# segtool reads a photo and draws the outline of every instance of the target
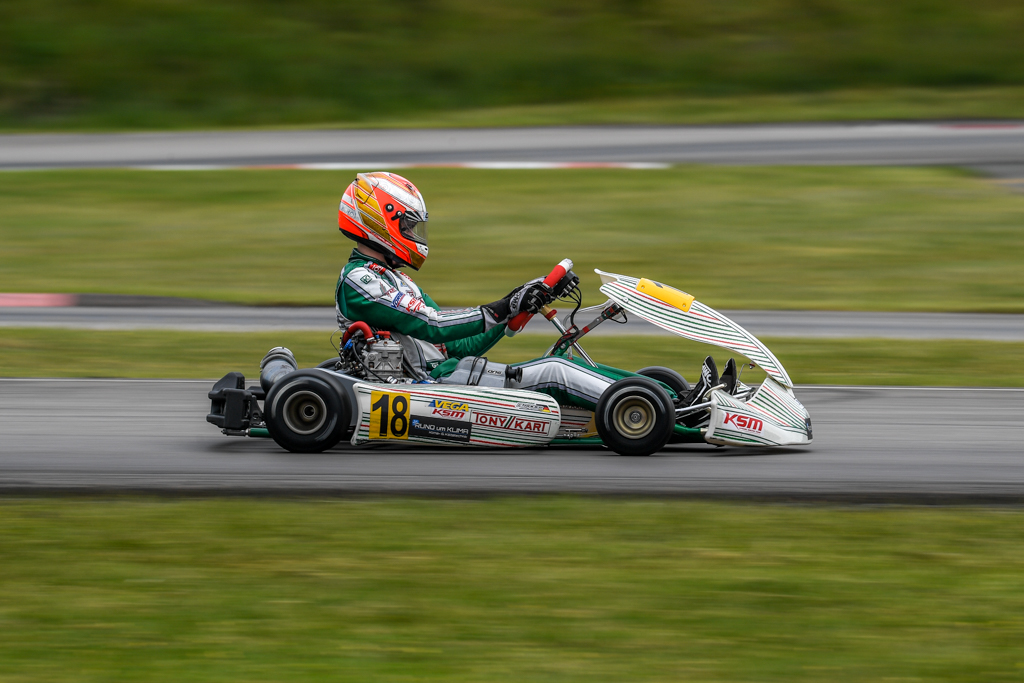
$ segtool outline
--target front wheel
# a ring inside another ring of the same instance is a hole
[[[347,432],[349,412],[346,405],[346,397],[317,376],[318,372],[307,370],[289,374],[275,383],[267,395],[264,405],[265,420],[269,434],[280,446],[291,452],[313,453],[325,451],[338,443]]]
[[[638,370],[636,374],[645,376],[660,382],[670,387],[680,399],[683,398],[690,392],[691,388],[685,377],[676,371],[670,368],[659,366],[651,366]]]
[[[628,456],[648,456],[658,451],[667,444],[674,430],[674,405],[666,390],[654,381],[643,377],[632,377],[616,381],[602,393],[595,410],[595,421],[598,432],[604,443],[618,454]]]

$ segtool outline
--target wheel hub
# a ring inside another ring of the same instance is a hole
[[[324,425],[327,419],[327,408],[322,398],[312,391],[304,390],[295,393],[287,398],[283,407],[283,415],[286,426],[296,434],[305,435],[314,433]]]
[[[656,418],[656,412],[653,404],[644,397],[634,396],[623,401],[615,408],[613,418],[618,431],[627,438],[636,439],[642,438],[650,433],[654,429]]]

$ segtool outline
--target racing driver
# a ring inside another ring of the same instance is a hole
[[[507,323],[520,312],[536,313],[547,301],[537,279],[516,288],[502,299],[474,308],[442,310],[401,268],[421,269],[428,255],[427,230],[428,216],[423,197],[411,181],[391,172],[360,173],[345,191],[339,207],[339,231],[357,243],[339,277],[336,289],[336,310],[339,327],[345,331],[354,321],[363,321],[376,330],[388,330],[404,348],[406,370],[423,379],[444,377],[452,372],[462,357],[482,356],[503,337]],[[594,410],[600,394],[614,381],[634,374],[602,366],[594,369],[560,357],[546,357],[515,365],[522,370],[522,379],[511,386],[546,393],[563,404]],[[701,379],[684,400],[692,400],[720,381],[710,356],[701,372]]]

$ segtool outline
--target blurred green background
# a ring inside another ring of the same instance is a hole
[[[562,257],[574,258],[589,306],[603,302],[594,268],[657,279],[691,293],[714,308],[1024,312],[1024,196],[955,168],[719,167],[681,166],[665,170],[610,169],[495,171],[417,168],[406,172],[426,194],[431,215],[431,258],[414,279],[443,306],[476,305],[500,298],[515,285],[546,272]],[[0,187],[1,291],[82,292],[189,297],[251,304],[332,305],[337,276],[354,245],[336,230],[336,202],[353,172],[272,170],[180,172],[74,170],[4,174]],[[306,367],[333,355],[327,323],[323,333],[230,334],[64,330],[0,330],[0,376],[215,377],[232,368],[257,376],[256,363],[269,346],[288,344]],[[1024,345],[973,341],[815,340],[777,339],[770,345],[799,383],[1021,386],[1024,376],[1018,367]],[[601,362],[631,370],[652,364],[669,365],[690,376],[710,347],[665,338],[592,339],[584,345]],[[551,336],[504,341],[488,355],[504,362],[521,361],[543,353]]]
[[[109,498],[0,500],[0,681],[473,680],[1020,681],[1024,552],[1020,510],[843,508],[558,497],[473,500],[154,500]],[[11,131],[336,126],[477,126],[602,123],[673,123],[1022,117],[1024,110],[1024,14],[1019,0],[719,0],[543,0],[391,0],[3,0],[0,4],[0,129]],[[664,171],[407,171],[428,197],[432,256],[416,280],[444,306],[488,302],[567,255],[575,259],[590,303],[600,302],[592,267],[654,278],[690,291],[715,308],[1024,312],[1024,196],[962,170],[943,168],[734,168],[683,166]],[[130,171],[0,173],[0,291],[142,294],[204,298],[239,303],[329,305],[338,273],[352,245],[336,232],[337,202],[352,172],[236,171],[179,174]],[[287,343],[306,366],[331,355],[330,332],[210,333],[0,328],[0,376],[215,377],[237,368],[253,378],[266,348]],[[768,339],[798,383],[1024,386],[1019,342]],[[601,361],[632,369],[656,362],[692,375],[707,348],[657,337],[592,339],[586,346]],[[523,335],[491,351],[493,360],[514,361],[539,354],[549,339]],[[678,453],[678,458],[730,456],[739,469],[749,459],[718,451]]]
[[[688,119],[687,98],[699,98],[698,119],[757,119],[762,109],[771,117],[1010,116],[1022,103],[1024,15],[1017,0],[908,0],[732,0],[710,4],[688,0],[605,0],[583,3],[566,0],[512,0],[490,4],[468,0],[397,0],[381,3],[326,0],[6,0],[0,4],[0,127],[124,128],[378,122],[495,123],[612,120]],[[569,103],[607,103],[545,113],[515,107]],[[783,96],[750,108],[743,96]],[[456,113],[478,108],[500,108],[494,112],[467,117]],[[627,103],[648,97],[641,113]],[[957,88],[948,99],[933,93]]]
[[[714,308],[1024,312],[1024,196],[959,170],[942,168],[718,167],[683,166],[665,170],[614,169],[487,171],[460,169],[412,169],[403,172],[423,191],[430,214],[431,256],[421,271],[410,274],[442,306],[479,305],[499,298],[527,279],[544,275],[562,258],[573,258],[590,306],[603,302],[594,268],[654,279],[687,291]],[[191,297],[246,303],[332,305],[337,277],[354,244],[337,230],[337,204],[354,171],[255,170],[197,172],[71,171],[4,174],[0,189],[0,229],[5,251],[0,271],[0,291],[115,293]]]

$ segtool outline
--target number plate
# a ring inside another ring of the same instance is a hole
[[[406,440],[409,434],[410,418],[410,396],[405,393],[396,393],[380,391],[372,391],[371,396],[371,402],[370,421],[368,439],[391,439]]]

